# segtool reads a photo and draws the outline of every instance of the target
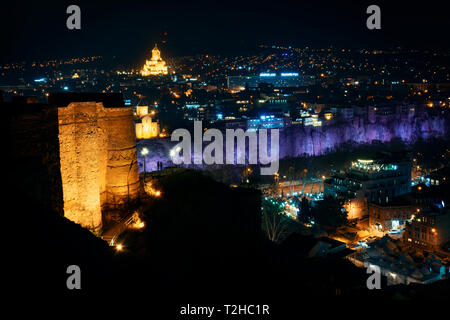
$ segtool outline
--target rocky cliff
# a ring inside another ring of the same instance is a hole
[[[338,150],[344,144],[369,144],[376,141],[385,143],[395,139],[400,139],[408,144],[413,143],[420,139],[441,138],[448,138],[450,121],[449,117],[444,115],[436,116],[426,114],[416,117],[399,117],[392,115],[378,117],[376,121],[371,122],[361,117],[357,117],[349,121],[342,121],[334,124],[317,127],[292,126],[280,130],[280,159],[292,157],[311,156],[321,155]],[[161,161],[165,167],[173,165],[170,159],[170,151],[178,142],[171,142],[170,138],[156,139],[138,141],[138,150],[146,146],[150,151],[146,158],[146,171],[156,170],[156,162]],[[144,168],[142,155],[138,152],[138,159],[140,171]]]

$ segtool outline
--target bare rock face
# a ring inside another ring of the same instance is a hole
[[[345,144],[369,144],[376,141],[386,143],[398,138],[407,144],[413,143],[420,139],[441,138],[447,137],[450,120],[448,116],[440,116],[423,114],[415,117],[402,118],[395,115],[380,116],[372,122],[362,117],[355,117],[354,119],[320,127],[306,126],[291,126],[280,130],[279,141],[279,155],[280,159],[295,157],[323,155],[338,150]],[[142,139],[139,143],[141,148],[146,147],[151,151],[145,158],[146,171],[157,170],[156,162],[162,162],[164,166],[172,166],[170,151],[178,142],[171,142],[169,138]],[[144,169],[144,157],[139,152],[140,171]],[[248,153],[245,159],[248,163]],[[204,167],[200,164],[199,168]]]
[[[131,108],[124,107],[116,108],[105,108],[101,102],[73,102],[65,107],[58,107],[60,158],[61,177],[63,189],[64,209],[64,215],[69,219],[93,231],[99,231],[102,226],[102,211],[119,207],[138,197],[139,181],[135,136],[132,112]]]
[[[303,156],[303,155],[314,156],[321,155],[337,149],[344,143],[352,143],[359,144],[370,143],[375,140],[383,142],[388,142],[396,138],[400,139],[407,143],[412,143],[420,139],[439,138],[446,137],[449,119],[444,117],[432,116],[423,115],[419,117],[400,119],[394,116],[388,116],[378,119],[375,123],[371,123],[361,118],[356,118],[349,122],[329,126],[319,127],[307,127],[295,126],[286,128],[280,132],[280,158]]]

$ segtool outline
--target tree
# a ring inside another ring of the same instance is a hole
[[[278,175],[275,175],[274,180],[275,181],[271,182],[268,190],[269,195],[275,198],[280,194],[280,187],[278,179]]]
[[[292,166],[290,166],[288,170],[288,175],[290,179],[290,188],[291,196],[294,192],[294,188],[295,172],[295,168]]]
[[[305,223],[308,222],[308,224],[311,217],[311,208],[308,200],[306,197],[302,197],[301,201],[300,202],[300,210],[298,216],[297,216],[299,220],[300,221]]]
[[[315,207],[313,207],[311,211],[312,215],[316,222],[318,224],[327,229],[334,230],[338,227],[346,223],[347,219],[347,213],[342,211],[342,205],[338,200],[331,196],[326,196],[322,201],[318,201]]]
[[[263,217],[262,222],[263,226],[263,230],[266,234],[269,239],[274,242],[279,242],[284,239],[287,232],[288,226],[290,219],[284,215],[282,206],[280,206],[278,202],[273,203],[270,201],[263,201],[263,207],[262,211]]]

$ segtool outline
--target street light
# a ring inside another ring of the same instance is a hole
[[[144,157],[144,182],[145,184],[146,170],[146,156],[149,152],[149,151],[145,146],[141,151],[141,155],[145,156]]]
[[[169,154],[172,161],[173,163],[174,159],[174,158],[177,153],[179,154],[181,150],[181,147],[178,146],[178,147],[175,148],[175,147],[170,150]]]

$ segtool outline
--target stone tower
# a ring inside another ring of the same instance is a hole
[[[69,96],[60,96],[56,101],[58,108],[60,163],[64,205],[64,215],[69,219],[93,231],[101,231],[102,223],[102,213],[110,209],[123,207],[138,197],[139,185],[135,133],[132,108],[123,106],[121,99],[106,101],[102,101],[105,96],[92,94],[69,94]]]

